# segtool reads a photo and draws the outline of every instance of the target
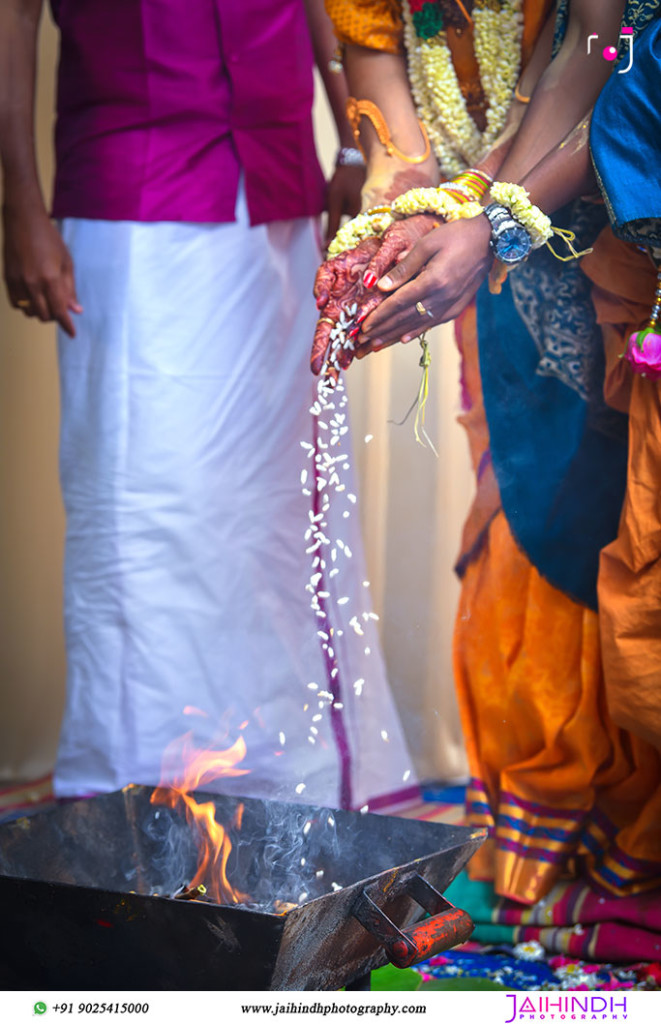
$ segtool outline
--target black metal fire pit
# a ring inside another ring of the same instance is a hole
[[[5,989],[76,990],[334,990],[352,984],[389,960],[404,967],[468,938],[473,923],[440,895],[484,839],[483,831],[404,819],[267,801],[212,795],[218,821],[229,826],[239,802],[245,806],[240,832],[230,830],[233,846],[227,871],[232,884],[250,896],[250,904],[234,906],[173,897],[195,874],[198,853],[195,833],[179,813],[150,803],[151,788],[130,787],[120,792],[67,804],[0,827],[0,983]],[[274,899],[296,906],[280,913]]]

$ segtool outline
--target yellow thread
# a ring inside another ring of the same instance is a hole
[[[574,232],[570,230],[551,226],[553,233],[558,235],[565,243],[570,251],[570,255],[566,256],[562,256],[554,250],[549,241],[546,242],[546,245],[554,257],[562,262],[568,262],[574,259],[580,258],[593,252],[592,247],[578,252],[573,245],[576,236]]]
[[[425,411],[429,393],[429,369],[431,362],[431,355],[426,338],[426,333],[422,333],[419,340],[422,351],[419,364],[423,371],[417,398],[414,431],[416,441],[424,447],[426,441],[438,457],[437,452],[425,429]],[[425,440],[421,439],[420,434],[421,432]]]

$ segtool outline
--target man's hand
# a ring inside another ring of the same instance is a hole
[[[73,264],[69,253],[59,233],[44,210],[18,211],[5,207],[3,211],[4,241],[4,274],[10,302],[27,316],[36,317],[43,322],[56,321],[71,338],[76,334],[71,313],[81,314],[82,310],[76,295]]]
[[[377,288],[388,297],[367,318],[361,325],[360,335],[356,338],[356,358],[401,341],[408,342],[433,326],[454,319],[468,305],[487,275],[493,259],[489,247],[491,231],[487,217],[481,216],[446,224],[422,238],[404,258],[378,282]],[[418,302],[423,306],[422,313],[416,306]]]
[[[396,222],[383,234],[380,246],[363,273],[363,283],[369,291],[359,305],[357,315],[358,323],[362,321],[386,299],[386,293],[373,287],[380,278],[397,265],[413,248],[418,241],[442,223],[438,216],[426,214],[418,214]]]
[[[361,210],[361,191],[365,181],[365,167],[358,165],[338,165],[328,184],[326,205],[327,213],[325,244],[327,248],[340,227],[341,219],[345,215],[353,219]]]

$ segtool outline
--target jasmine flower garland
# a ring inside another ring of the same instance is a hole
[[[474,217],[482,213],[483,207],[477,201],[471,201],[474,193],[460,184],[449,182],[438,187],[414,188],[399,196],[388,206],[380,207],[360,214],[341,227],[328,247],[328,258],[356,248],[365,238],[382,236],[395,220],[405,218],[416,214],[429,213],[437,214],[447,221]],[[462,200],[455,198],[450,192],[462,193]]]
[[[506,207],[517,221],[524,226],[531,236],[532,248],[536,249],[547,243],[554,233],[550,218],[530,202],[528,191],[521,185],[504,182],[494,182],[490,190],[491,197],[494,201]]]
[[[454,68],[440,11],[435,4],[418,0],[403,0],[404,38],[408,60],[409,79],[420,119],[424,123],[443,172],[448,176],[458,174],[481,159],[502,131],[520,73],[523,26],[522,0],[478,0],[473,11],[474,45],[483,90],[488,103],[485,131],[481,132],[469,114]]]
[[[447,221],[475,217],[483,212],[483,208],[480,203],[467,201],[462,202],[454,198],[442,186],[438,188],[414,188],[396,198],[391,205],[392,213],[399,217],[406,217],[423,213],[433,213],[441,216]]]
[[[367,237],[380,237],[393,222],[393,218],[389,208],[385,207],[359,214],[341,227],[328,247],[327,254],[329,258],[354,249]]]

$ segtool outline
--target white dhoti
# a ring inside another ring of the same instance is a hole
[[[328,601],[338,670],[333,679],[318,630],[327,628],[310,607],[311,558],[304,539],[314,498],[302,495],[301,471],[310,465],[300,441],[314,442],[314,419],[308,411],[316,393],[307,360],[316,314],[310,291],[319,254],[313,222],[304,220],[250,228],[242,201],[236,223],[218,225],[152,224],[67,220],[61,230],[73,256],[83,314],[77,319],[77,338],[59,337],[62,407],[61,476],[67,519],[65,610],[68,659],[67,701],[55,774],[57,796],[110,791],[129,783],[157,784],[166,747],[191,730],[195,746],[226,747],[242,733],[247,743],[243,778],[213,786],[253,795],[358,806],[411,785],[411,765],[387,683],[373,622],[363,622],[364,636],[357,635],[348,623],[366,597],[357,511],[349,519],[330,509],[327,528],[353,548],[328,586],[331,594],[350,597],[342,607]],[[333,692],[333,707],[318,691]]]

